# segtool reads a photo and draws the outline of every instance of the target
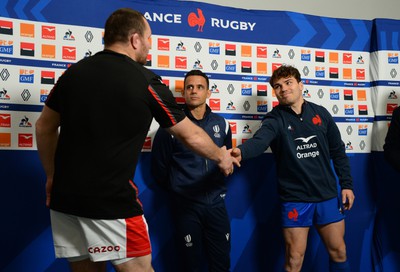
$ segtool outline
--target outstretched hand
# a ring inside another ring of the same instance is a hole
[[[240,160],[233,156],[231,156],[231,149],[227,150],[225,145],[221,149],[223,156],[222,160],[218,163],[218,165],[220,168],[221,172],[226,176],[233,174],[234,170],[234,166],[240,167]]]

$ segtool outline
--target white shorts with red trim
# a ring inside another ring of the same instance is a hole
[[[103,220],[80,217],[51,210],[50,213],[55,252],[57,258],[70,258],[82,256],[88,256],[93,262],[124,259],[143,256],[151,254],[151,247],[147,223],[143,215],[125,219],[121,219]]]

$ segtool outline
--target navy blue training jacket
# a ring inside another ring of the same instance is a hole
[[[224,176],[215,162],[198,155],[186,147],[177,139],[171,135],[163,128],[159,128],[155,136],[152,148],[152,173],[157,183],[173,193],[181,200],[187,200],[201,205],[203,204],[210,205],[220,203],[225,198],[226,190],[226,182]],[[200,127],[204,129],[211,138],[219,147],[226,146],[228,149],[232,147],[232,137],[229,123],[222,117],[212,112],[208,105],[206,111],[204,118],[200,120],[196,120],[185,106],[184,110],[187,117]]]
[[[258,156],[264,152],[270,146],[276,160],[277,168],[279,196],[283,201],[296,202],[318,202],[330,199],[338,196],[338,188],[335,175],[337,175],[341,189],[353,189],[349,162],[339,130],[330,113],[323,107],[313,103],[305,101],[302,107],[302,115],[298,115],[289,107],[280,105],[276,106],[271,112],[267,113],[255,135],[240,146],[243,160]],[[335,173],[332,168],[331,162],[332,160]]]

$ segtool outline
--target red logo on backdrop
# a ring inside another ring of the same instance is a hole
[[[4,114],[0,113],[0,127],[11,127],[11,115],[9,114]]]
[[[231,132],[232,134],[236,134],[237,132],[237,123],[235,122],[229,122],[230,128],[231,128]]]
[[[257,85],[257,96],[267,96],[267,85]]]
[[[228,55],[232,56],[236,56],[236,45],[234,44],[226,44],[225,47],[225,54]]]
[[[18,134],[18,147],[33,147],[33,134],[24,134],[20,133],[22,134]]]
[[[63,46],[62,49],[62,59],[72,60],[76,60],[76,48],[74,47],[67,46]]]
[[[182,105],[186,103],[185,99],[182,97],[175,97],[175,100],[178,105]]]
[[[169,86],[169,81],[170,83],[169,79],[162,79],[162,82],[167,86]]]
[[[55,72],[53,71],[41,71],[41,83],[44,84],[54,84],[55,82]]]
[[[293,208],[293,210],[288,212],[288,219],[295,221],[297,221],[298,217],[298,213],[297,209]]]
[[[343,53],[343,64],[352,64],[352,54],[350,53]]]
[[[21,42],[20,45],[20,54],[23,56],[31,56],[33,57],[35,53],[35,47],[34,43]]]
[[[364,80],[365,78],[365,69],[356,69],[356,79],[360,80]]]
[[[209,101],[209,105],[212,110],[214,110],[219,111],[220,109],[220,99],[212,98],[210,98]]]
[[[175,59],[175,68],[182,69],[187,69],[187,57],[180,56],[176,56]]]
[[[146,59],[146,63],[145,66],[152,66],[152,55],[150,54],[148,54]]]
[[[13,35],[13,23],[12,21],[8,21],[0,20],[0,34]]]
[[[54,26],[50,26],[42,25],[42,38],[45,39],[55,40],[56,36],[56,27]]]
[[[318,62],[325,62],[325,52],[321,51],[316,51],[315,54],[315,61]]]
[[[358,105],[359,113],[359,115],[368,115],[368,109],[367,105]]]
[[[150,150],[151,148],[152,143],[151,139],[152,138],[147,136],[144,142],[142,149],[146,150]]]
[[[188,23],[190,27],[196,27],[197,25],[197,31],[199,32],[203,32],[203,28],[206,20],[201,9],[197,8],[197,15],[195,12],[191,12],[188,16]]]
[[[170,49],[170,40],[166,38],[158,38],[158,50],[169,51]]]
[[[314,125],[322,126],[320,125],[322,125],[322,121],[319,115],[317,114],[318,115],[314,115],[316,116],[312,118],[312,121]]]
[[[353,92],[352,90],[344,89],[344,100],[353,100]]]
[[[392,114],[395,108],[397,108],[398,105],[393,103],[388,103],[387,106],[387,114]]]
[[[336,67],[330,67],[329,70],[329,74],[330,78],[338,78],[339,76],[339,69]]]
[[[267,47],[265,46],[257,46],[257,58],[267,58]]]
[[[272,72],[276,70],[277,69],[283,65],[280,63],[273,63],[272,66]]]
[[[244,73],[251,73],[252,69],[252,63],[249,61],[242,61],[241,64],[241,71]]]

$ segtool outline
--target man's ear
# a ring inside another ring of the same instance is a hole
[[[131,35],[130,38],[130,42],[133,47],[133,48],[137,49],[139,45],[140,41],[140,37],[138,33],[135,33]]]
[[[209,88],[207,91],[207,98],[210,98],[211,94],[211,90]]]
[[[302,81],[301,82],[300,80],[299,85],[302,92],[304,88],[304,85]]]

